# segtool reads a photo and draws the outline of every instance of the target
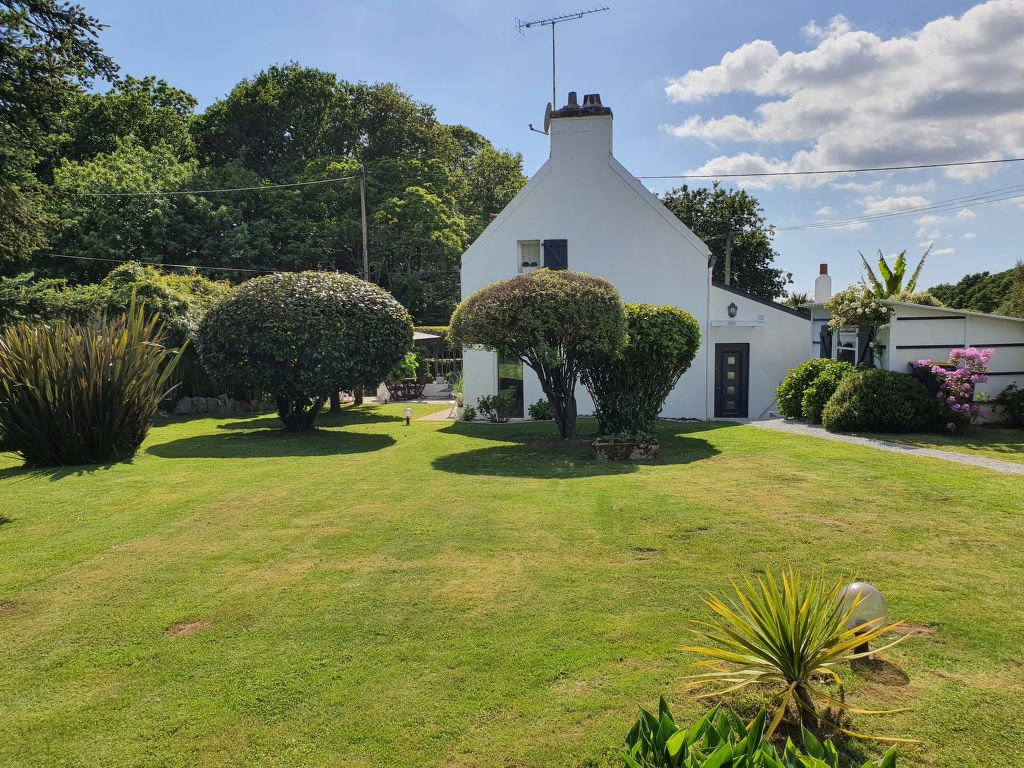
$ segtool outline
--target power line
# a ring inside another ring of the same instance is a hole
[[[55,258],[123,264],[136,262],[145,266],[162,267],[168,267],[217,271],[229,271],[251,273],[271,274],[286,270],[267,270],[220,266],[208,266],[185,264],[143,262],[136,259],[113,259],[53,253],[38,253],[39,256]]]
[[[890,211],[843,219],[808,223],[781,227],[777,227],[775,231],[787,231],[838,228],[860,223],[868,223],[889,218],[898,218],[970,207],[1024,197],[1024,184],[948,199],[918,206],[913,206]]]
[[[639,179],[712,179],[820,175],[864,173],[956,167],[1020,162],[1024,161],[1024,157],[1014,157],[998,159],[892,166],[885,166],[823,170],[791,171],[773,171],[741,173],[653,175],[636,176]]]
[[[278,189],[294,188],[335,183],[359,178],[357,174],[347,176],[299,182],[261,185],[257,186],[195,190],[152,191],[132,192],[82,192],[71,190],[61,190],[74,195],[84,197],[131,197],[188,195],[245,192],[255,192]]]

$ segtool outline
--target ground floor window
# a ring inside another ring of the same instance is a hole
[[[859,361],[859,348],[858,334],[856,330],[847,330],[843,329],[837,335],[837,341],[835,359],[842,362],[847,362],[856,366]]]
[[[518,358],[511,358],[499,355],[497,363],[498,381],[498,392],[507,389],[512,391],[515,399],[515,416],[522,418],[524,413],[524,396],[523,373],[524,368],[522,360]]]

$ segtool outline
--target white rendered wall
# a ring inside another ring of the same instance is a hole
[[[516,276],[519,264],[517,242],[521,240],[567,239],[569,269],[605,277],[616,286],[624,301],[674,305],[690,312],[705,326],[708,287],[707,248],[611,156],[611,115],[553,119],[551,125],[551,158],[462,257],[462,297],[496,281]],[[705,374],[707,345],[703,343],[693,366],[667,401],[664,416],[706,418]],[[468,350],[465,361],[465,399],[472,405],[480,395],[493,393],[496,379],[494,356]],[[524,372],[524,400],[527,405],[543,396],[535,376],[528,368]],[[582,386],[577,395],[580,414],[592,413],[592,402]]]
[[[748,343],[749,347],[748,417],[752,419],[765,418],[771,412],[775,412],[775,390],[782,381],[787,371],[808,358],[808,329],[811,324],[808,318],[796,315],[712,285],[709,309],[710,342],[708,346],[711,361],[708,371],[707,402],[708,413],[714,415],[714,345],[724,343]],[[728,317],[728,307],[731,303],[737,306],[736,318]]]

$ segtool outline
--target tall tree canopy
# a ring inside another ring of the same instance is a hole
[[[44,210],[45,190],[34,172],[36,165],[52,146],[62,127],[62,122],[69,105],[87,81],[93,78],[112,78],[117,71],[113,61],[102,53],[95,38],[102,25],[79,6],[56,0],[0,0],[0,269],[25,262],[32,251],[44,245],[46,225],[50,222]]]
[[[786,285],[792,283],[792,275],[772,266],[777,254],[773,247],[774,227],[766,223],[760,203],[744,190],[727,190],[716,181],[710,188],[702,187],[694,188],[684,185],[661,195],[662,202],[688,227],[708,245],[714,259],[713,279],[724,281],[725,267],[726,235],[730,231],[743,233],[733,236],[731,252],[731,285],[763,298],[774,299],[784,294]]]
[[[72,255],[266,271],[324,269],[363,274],[359,174],[365,172],[369,227],[370,279],[393,292],[423,322],[446,322],[458,300],[459,255],[524,184],[521,156],[496,150],[484,137],[466,127],[439,123],[432,107],[415,101],[392,84],[349,83],[330,73],[293,64],[272,67],[241,83],[200,115],[192,115],[196,101],[188,94],[154,78],[124,79],[103,95],[82,96],[68,108],[68,125],[60,144],[61,161],[53,163],[54,249]],[[341,178],[329,183],[254,191],[143,197],[115,197],[111,192],[237,189]],[[101,261],[74,265],[54,262],[49,273],[94,280],[108,268]],[[222,276],[236,279],[246,273],[226,272]]]

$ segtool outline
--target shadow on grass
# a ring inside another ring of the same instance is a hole
[[[434,469],[460,474],[534,478],[541,479],[568,479],[584,477],[630,474],[636,472],[640,466],[658,466],[687,464],[715,456],[720,452],[703,438],[661,434],[662,456],[657,461],[598,463],[593,456],[590,435],[563,442],[556,437],[537,437],[522,439],[511,445],[505,444],[441,456],[431,462]],[[517,439],[512,435],[507,435],[506,440]],[[474,425],[466,425],[470,430]]]
[[[308,432],[292,433],[277,429],[260,429],[248,432],[232,432],[183,438],[146,447],[146,453],[157,457],[176,459],[205,458],[223,458],[227,459],[269,457],[328,456],[369,452],[383,449],[395,444],[395,440],[388,435],[316,429]]]
[[[350,425],[395,422],[401,422],[405,420],[400,415],[383,412],[379,406],[371,405],[364,406],[345,406],[340,414],[332,415],[325,411],[318,416],[316,421],[317,427],[341,427]],[[226,430],[280,429],[282,425],[276,413],[270,413],[217,425],[217,429]]]
[[[35,478],[48,478],[52,483],[68,477],[80,477],[94,474],[101,471],[108,470],[119,465],[130,465],[134,459],[134,455],[119,460],[87,465],[75,465],[44,467],[25,464],[0,470],[0,480],[9,478],[25,480]]]

